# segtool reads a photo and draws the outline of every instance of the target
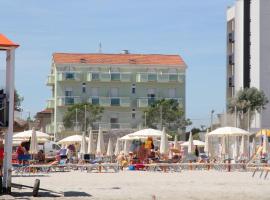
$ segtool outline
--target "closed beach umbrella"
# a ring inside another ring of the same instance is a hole
[[[256,153],[256,142],[255,138],[253,138],[252,145],[252,155],[255,155]]]
[[[188,150],[189,155],[190,154],[194,153],[194,146],[192,133],[191,131],[189,137]]]
[[[117,138],[116,145],[114,153],[115,156],[116,154],[116,156],[120,154],[120,140],[121,139]]]
[[[113,145],[110,137],[109,139],[108,146],[106,155],[109,156],[113,156],[114,154],[113,149]]]
[[[163,127],[162,136],[161,134],[160,149],[160,153],[163,154],[167,154],[169,151],[168,139],[167,135],[165,131],[165,127]]]
[[[264,154],[268,154],[269,146],[268,139],[267,135],[264,135],[263,142],[263,146],[262,153]]]
[[[224,135],[222,138],[222,147],[221,145],[222,149],[221,155],[222,153],[222,155],[226,155],[227,153],[227,149],[226,138]]]
[[[31,140],[30,141],[30,146],[29,153],[32,154],[37,154],[38,152],[38,143],[35,129],[34,127],[32,130]]]
[[[177,149],[179,148],[178,142],[177,135],[175,135],[174,142],[174,148]]]
[[[105,154],[106,153],[105,148],[104,140],[103,136],[103,132],[102,132],[101,128],[99,128],[98,137],[97,143],[97,147],[96,154],[101,155]]]
[[[129,153],[128,144],[128,140],[125,140],[124,145],[124,150],[123,151],[124,155],[128,155]]]
[[[234,144],[233,149],[233,156],[235,160],[237,160],[239,156],[239,145],[238,136],[235,136]]]
[[[87,150],[87,145],[86,147],[87,143],[86,145],[86,139],[85,132],[83,132],[81,143],[80,152],[82,154],[86,154]]]
[[[207,134],[205,136],[205,143],[204,147],[204,151],[208,156],[209,150],[209,140],[208,142],[209,138]]]
[[[245,136],[242,136],[240,150],[240,156],[242,156],[242,157],[246,155],[247,151],[245,150],[247,149],[246,146]]]
[[[94,145],[93,136],[92,129],[90,129],[89,133],[88,148],[88,152],[87,150],[88,154],[94,154],[95,152]]]

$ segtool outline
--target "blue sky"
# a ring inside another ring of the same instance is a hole
[[[46,99],[50,98],[50,88],[46,86],[46,78],[50,69],[53,52],[98,52],[98,42],[102,42],[102,49],[104,53],[118,53],[127,48],[133,53],[147,53],[180,54],[188,64],[186,97],[187,105],[187,117],[191,118],[195,126],[210,123],[210,112],[213,108],[217,114],[225,109],[226,35],[226,8],[234,2],[233,0],[206,0],[202,1],[196,0],[138,0],[134,1],[130,0],[72,0],[42,1],[30,0],[26,1],[16,0],[0,0],[0,32],[21,45],[16,54],[16,88],[24,98],[23,107],[25,111],[30,110],[32,115],[46,107]],[[0,65],[4,64],[2,55]]]

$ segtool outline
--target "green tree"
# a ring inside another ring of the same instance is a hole
[[[185,119],[185,115],[183,107],[179,105],[177,101],[172,99],[168,100],[163,99],[161,100],[156,101],[152,104],[145,110],[146,124],[149,127],[153,128],[157,128],[161,125],[162,126],[166,126],[167,130],[170,131],[176,132],[179,128],[183,130],[187,126],[191,125],[192,124],[190,120],[189,119]]]
[[[22,111],[22,109],[21,105],[24,99],[23,97],[18,94],[17,90],[15,90],[14,97],[14,101],[15,103],[14,104],[15,110],[20,111]]]
[[[81,126],[82,130],[84,130],[88,128],[89,126],[93,126],[93,124],[101,119],[104,108],[97,105],[95,105],[88,103],[79,103],[81,104],[76,104],[68,108],[63,117],[63,122],[65,127],[68,128],[74,127],[76,126],[75,121],[76,123],[76,109],[77,111],[77,122],[82,125]],[[86,118],[86,128],[85,125],[85,116]],[[86,116],[85,114],[86,112]]]
[[[228,108],[231,113],[235,113],[235,108],[241,114],[240,123],[241,128],[247,128],[250,124],[247,124],[247,118],[249,114],[249,116],[251,120],[249,120],[251,124],[252,119],[254,118],[255,112],[257,112],[261,113],[264,108],[265,110],[265,105],[269,102],[267,97],[266,96],[263,91],[261,91],[256,88],[252,87],[253,88],[248,88],[242,89],[237,92],[236,96],[229,101]]]

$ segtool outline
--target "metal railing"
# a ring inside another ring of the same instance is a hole
[[[47,80],[47,85],[54,85],[55,80],[55,76],[53,75],[48,75]]]
[[[48,100],[47,101],[47,108],[54,108],[55,99],[54,101],[54,99],[50,99]]]
[[[89,103],[96,105],[99,105],[104,107],[117,106],[125,107],[129,107],[131,103],[131,101],[129,97],[90,97],[89,99]]]
[[[183,83],[185,78],[184,74],[182,73],[155,73],[143,72],[141,73],[137,73],[136,76],[136,82],[158,82],[162,83],[162,82],[166,83],[171,82],[178,82]]]
[[[131,73],[129,72],[96,72],[88,72],[87,75],[87,81],[96,81],[107,82],[114,81],[127,82],[131,81]]]
[[[60,81],[81,81],[82,79],[82,73],[80,72],[58,72],[57,76],[57,80]]]
[[[80,103],[82,102],[81,97],[77,96],[65,96],[63,97],[57,97],[57,105],[60,106],[68,106]]]
[[[183,104],[183,99],[181,98],[156,98],[140,97],[142,98],[138,98],[137,101],[137,107],[140,108],[145,108],[149,106],[154,103],[155,103],[155,101],[163,99],[168,100],[172,99],[178,102],[181,107]]]

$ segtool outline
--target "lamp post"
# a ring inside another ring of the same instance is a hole
[[[211,132],[213,129],[213,115],[215,111],[213,110],[211,110]]]

